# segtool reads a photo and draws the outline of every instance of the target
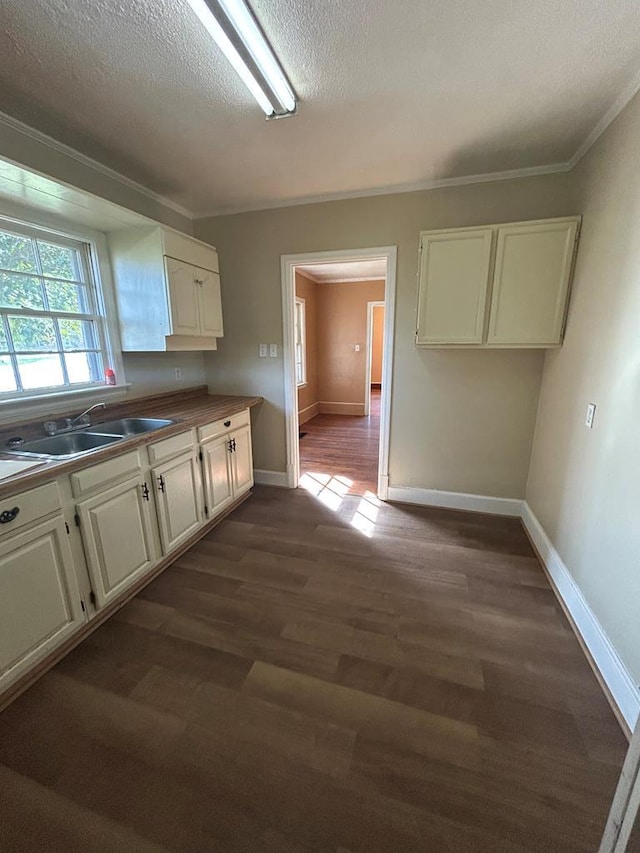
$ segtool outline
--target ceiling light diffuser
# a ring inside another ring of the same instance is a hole
[[[265,37],[260,26],[245,0],[186,0],[206,29],[216,42],[263,110],[268,118],[286,117],[296,112],[296,96],[284,72]]]

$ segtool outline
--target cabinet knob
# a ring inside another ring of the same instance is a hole
[[[224,422],[224,426],[228,428],[231,424],[231,420],[228,420]]]
[[[19,507],[15,507],[10,510],[6,510],[0,513],[0,524],[8,523],[12,521],[16,518],[20,511]]]

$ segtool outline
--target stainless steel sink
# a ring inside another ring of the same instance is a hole
[[[91,432],[95,434],[99,433],[114,434],[126,437],[147,433],[173,424],[175,421],[168,419],[146,418],[124,418],[121,419],[95,425],[91,427]]]
[[[96,450],[122,440],[122,436],[118,434],[97,434],[84,430],[49,437],[27,442],[14,449],[5,452],[22,456],[54,458],[70,457]]]

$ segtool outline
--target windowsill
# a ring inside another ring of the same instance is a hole
[[[28,417],[58,412],[67,410],[74,400],[80,400],[87,401],[93,398],[100,400],[106,397],[113,398],[126,395],[132,383],[124,383],[114,386],[103,385],[43,394],[38,394],[18,399],[7,400],[0,402],[0,423],[5,422],[24,419]]]

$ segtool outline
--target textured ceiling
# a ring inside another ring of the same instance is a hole
[[[386,258],[344,262],[330,262],[298,265],[296,269],[302,272],[314,281],[321,283],[374,280],[384,279],[386,275]]]
[[[315,197],[414,187],[438,179],[563,163],[571,157],[640,68],[640,3],[636,0],[484,0],[254,0],[252,5],[301,99],[298,117],[269,123],[183,0],[3,0],[0,39],[0,109],[196,212],[260,208]]]

